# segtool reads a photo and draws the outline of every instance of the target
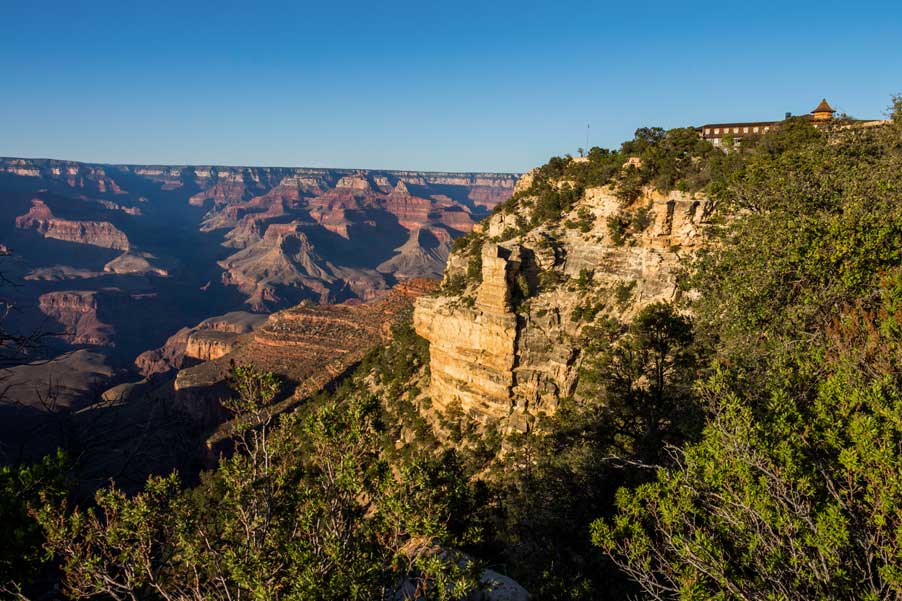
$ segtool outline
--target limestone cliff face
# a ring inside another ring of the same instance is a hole
[[[518,255],[496,244],[486,244],[482,249],[483,279],[477,290],[477,298],[475,307],[462,306],[460,298],[443,296],[422,298],[417,303],[414,315],[414,325],[419,334],[430,341],[431,386],[430,390],[433,400],[445,409],[456,400],[468,414],[502,418],[510,404],[517,335],[517,318],[510,304],[511,279],[518,269]]]
[[[188,335],[188,337],[184,356],[201,361],[208,361],[216,359],[225,355],[231,351],[237,344],[237,339],[241,336],[233,333],[208,330],[202,330]]]
[[[532,416],[554,412],[560,398],[574,394],[581,359],[583,330],[601,315],[627,322],[641,307],[659,300],[677,299],[676,274],[704,240],[704,224],[711,207],[707,199],[676,193],[665,195],[650,191],[632,207],[624,208],[607,188],[592,188],[561,221],[522,229],[511,238],[511,229],[530,215],[497,213],[478,226],[481,234],[476,243],[481,245],[481,277],[455,293],[421,298],[416,303],[414,318],[416,331],[430,342],[430,395],[433,408],[444,412],[456,403],[475,420],[517,430],[525,429]],[[466,250],[451,254],[445,274],[445,285],[464,280],[474,259]],[[609,219],[626,214],[642,215],[631,236],[618,245],[607,224]]]

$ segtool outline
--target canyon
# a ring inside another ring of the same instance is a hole
[[[466,233],[512,193],[518,174],[459,173],[338,169],[196,166],[106,165],[46,159],[0,158],[0,243],[11,252],[0,265],[0,272],[16,286],[4,288],[5,298],[13,308],[2,325],[15,334],[40,333],[42,343],[4,368],[22,371],[37,382],[67,371],[54,365],[79,350],[78,364],[91,364],[92,385],[71,387],[85,392],[66,399],[75,408],[91,403],[99,386],[171,375],[188,363],[215,360],[234,351],[235,340],[262,327],[268,316],[307,301],[322,304],[375,302],[392,297],[391,289],[418,278],[440,278],[453,240]]]

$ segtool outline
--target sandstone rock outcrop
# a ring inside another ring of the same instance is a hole
[[[225,355],[232,351],[237,345],[239,336],[233,333],[210,330],[200,330],[189,335],[187,341],[185,351],[185,357],[202,361],[208,361],[216,359]]]
[[[674,300],[678,294],[676,279],[678,271],[704,240],[705,220],[711,209],[705,197],[649,192],[635,204],[647,214],[647,226],[619,247],[606,227],[607,219],[624,210],[608,188],[589,189],[575,207],[558,222],[544,224],[503,241],[518,216],[498,213],[481,225],[481,280],[468,285],[462,292],[418,299],[414,314],[415,330],[429,341],[431,382],[427,393],[440,413],[457,404],[475,420],[517,430],[525,429],[533,416],[554,412],[561,398],[574,394],[583,346],[579,341],[583,330],[599,314],[626,322],[644,305],[661,300]],[[469,260],[463,252],[451,255],[445,275],[445,282],[466,279]],[[575,227],[577,221],[584,222],[586,227]]]
[[[483,278],[476,292],[477,298],[475,307],[462,306],[461,299],[453,297],[426,297],[418,301],[414,315],[414,325],[417,333],[430,341],[430,358],[431,376],[430,395],[445,411],[453,403],[458,402],[468,414],[502,418],[496,407],[509,405],[515,364],[515,352],[517,333],[517,318],[511,309],[511,278],[516,274],[517,260],[509,250],[488,242],[482,249]]]
[[[167,340],[161,347],[142,352],[135,358],[135,365],[139,373],[146,377],[150,377],[156,374],[163,374],[182,367],[188,338],[193,328],[183,327],[171,336]]]

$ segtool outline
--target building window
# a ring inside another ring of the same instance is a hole
[[[765,133],[769,131],[769,127],[765,127],[764,130]]]
[[[739,129],[740,128],[736,127],[732,129],[734,134],[738,134],[739,133]]]
[[[749,133],[749,129],[748,127],[744,127],[743,129],[743,133]]]
[[[754,127],[753,129],[753,133],[759,133],[759,127]]]
[[[716,135],[720,133],[720,128],[715,128],[714,130],[714,134]]]
[[[705,128],[704,133],[705,135],[709,135],[710,134],[710,130],[709,128]]]

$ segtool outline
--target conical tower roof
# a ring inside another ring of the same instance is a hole
[[[826,99],[822,99],[818,106],[812,111],[813,114],[820,113],[833,113],[836,111],[827,103]]]

